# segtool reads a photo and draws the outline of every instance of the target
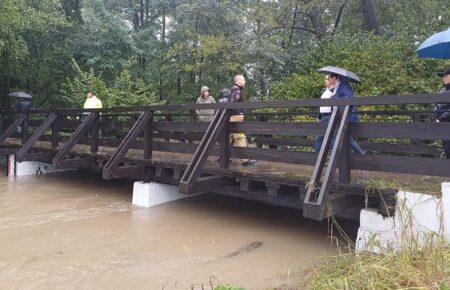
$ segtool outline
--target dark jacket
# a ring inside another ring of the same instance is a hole
[[[17,106],[18,111],[21,112],[26,112],[30,110],[31,108],[31,101],[24,99],[26,100],[20,100]]]
[[[231,89],[231,92],[229,97],[229,101],[232,102],[243,102],[244,97],[243,94],[243,88],[235,84]],[[241,109],[235,109],[233,110],[232,111],[232,115],[237,115],[244,114],[243,110]]]
[[[450,103],[441,103],[437,104],[434,104],[433,109],[435,116],[436,119],[442,122],[450,122]],[[450,92],[450,86],[448,86],[439,91],[442,93],[446,92]]]
[[[341,76],[339,85],[336,92],[332,98],[350,98],[354,97],[354,93],[352,87],[351,87],[349,82],[346,78],[342,77]],[[359,118],[356,108],[357,107],[352,107],[352,112],[350,116],[350,122],[358,122]]]

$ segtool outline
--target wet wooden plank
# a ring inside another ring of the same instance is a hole
[[[352,124],[351,131],[352,136],[368,138],[391,138],[400,139],[402,138],[406,139],[429,140],[446,140],[450,139],[450,123],[446,122],[436,123],[428,123],[424,122],[416,123],[410,123],[400,122],[396,123],[378,122],[374,122],[372,123],[362,123]]]
[[[350,160],[351,168],[359,170],[375,171],[399,173],[422,175],[440,176],[445,177],[450,177],[450,159],[446,159],[423,157],[392,156],[375,155],[367,155],[363,156],[352,156]]]

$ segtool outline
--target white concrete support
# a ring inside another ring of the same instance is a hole
[[[447,182],[442,184],[442,200],[443,216],[444,230],[444,234],[449,241],[450,239],[450,182]]]
[[[438,198],[424,194],[401,191],[397,194],[397,204],[394,217],[384,217],[373,209],[365,209],[361,211],[360,220],[360,226],[356,243],[356,251],[368,251],[378,253],[391,249],[397,249],[412,242],[422,246],[431,239],[435,239],[439,237],[445,237],[450,243],[450,183],[442,183],[442,198]]]
[[[185,198],[194,196],[196,195],[188,195],[179,193],[179,188],[176,186],[169,185],[153,182],[147,183],[141,181],[137,182],[134,182],[133,191],[132,204],[145,207],[150,207],[161,204]]]
[[[74,170],[76,169],[62,169],[54,170],[52,164],[34,161],[30,161],[16,162],[14,155],[8,156],[7,169],[7,174],[9,177],[20,176],[38,175],[45,174]]]

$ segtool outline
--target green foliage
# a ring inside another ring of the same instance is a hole
[[[155,104],[158,100],[152,86],[145,84],[141,79],[133,80],[130,74],[127,70],[123,70],[112,86],[107,86],[102,78],[102,74],[96,74],[92,69],[87,72],[82,71],[75,61],[73,64],[78,74],[72,79],[67,79],[62,86],[60,98],[60,103],[68,103],[73,107],[82,107],[85,97],[88,92],[94,92],[102,102],[104,108],[134,106],[141,106]]]
[[[150,0],[146,1],[128,0],[1,0],[0,5],[0,97],[3,106],[8,106],[7,93],[15,90],[28,91],[36,97],[34,104],[38,106],[72,106],[80,102],[69,95],[60,98],[60,90],[67,91],[68,82],[76,83],[81,74],[69,64],[73,58],[84,72],[94,71],[98,80],[111,89],[124,77],[136,86],[148,86],[163,100],[173,103],[194,102],[201,86],[208,85],[215,96],[220,89],[232,86],[232,76],[237,73],[245,73],[247,80],[246,99],[254,101],[275,98],[289,99],[317,97],[322,86],[321,76],[314,71],[323,65],[339,65],[357,72],[365,82],[356,89],[359,95],[422,92],[433,92],[439,88],[439,80],[434,73],[449,63],[417,59],[414,49],[431,34],[448,28],[450,7],[439,0],[375,0],[377,16],[379,20],[379,36],[371,36],[366,30],[364,12],[361,8],[362,0],[329,1],[307,0],[264,1],[206,0],[187,1],[173,0]]]
[[[318,74],[300,75],[295,73],[280,82],[275,83],[272,85],[270,93],[275,98],[285,99],[289,100],[301,98],[317,98],[320,94],[323,89],[323,77]]]
[[[323,76],[314,71],[322,66],[332,65],[346,68],[356,73],[362,80],[362,84],[355,86],[356,93],[361,96],[436,92],[441,87],[440,80],[435,73],[444,67],[445,61],[428,60],[418,58],[415,53],[416,47],[401,36],[397,37],[374,36],[369,34],[351,35],[345,35],[339,34],[324,40],[319,47],[312,49],[307,55],[302,55],[299,59],[298,73],[286,78],[282,81],[274,84],[271,91],[272,96],[278,98],[311,98],[320,96],[320,89],[323,85]]]

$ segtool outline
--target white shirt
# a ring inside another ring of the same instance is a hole
[[[322,93],[321,98],[322,99],[327,99],[331,98],[334,94],[335,93],[328,88]],[[320,107],[319,112],[322,113],[331,113],[332,110],[331,107]]]
[[[83,107],[85,109],[97,109],[102,108],[102,104],[100,100],[96,96],[92,96],[92,97],[86,99],[86,100]]]

